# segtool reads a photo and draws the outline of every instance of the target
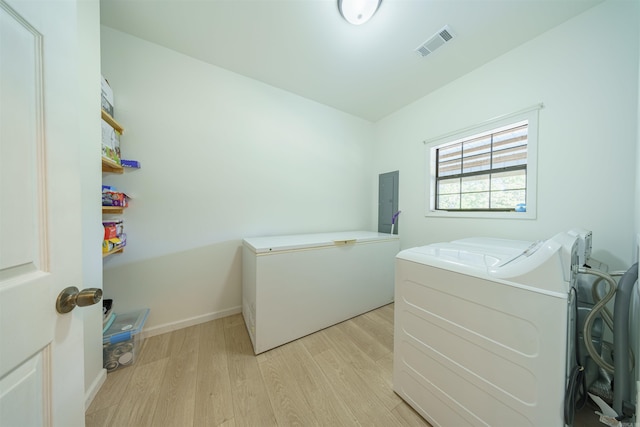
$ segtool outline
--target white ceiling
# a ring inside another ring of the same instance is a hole
[[[101,0],[102,24],[210,63],[371,121],[376,121],[597,4],[603,0],[384,0],[377,13],[369,22],[359,26],[349,25],[339,14],[336,0]],[[449,25],[455,38],[423,59],[414,50],[445,25]]]

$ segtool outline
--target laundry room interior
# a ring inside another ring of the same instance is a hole
[[[370,76],[362,74],[357,105],[350,102],[353,93],[340,94],[300,71],[295,79],[279,75],[278,60],[294,71],[303,60],[338,83],[350,63],[358,73],[361,57],[380,67],[402,55],[381,50],[389,23],[406,1],[384,0],[370,22],[356,26],[345,23],[333,1],[214,2],[227,22],[205,16],[198,2],[146,2],[101,0],[99,34],[94,30],[93,44],[99,43],[100,72],[113,92],[113,118],[124,126],[119,145],[121,159],[135,159],[140,167],[107,174],[83,167],[83,194],[95,201],[86,183],[107,185],[127,194],[128,205],[121,215],[127,239],[123,251],[100,260],[98,255],[84,255],[83,279],[103,289],[103,298],[112,301],[115,314],[149,309],[141,334],[144,339],[240,314],[247,321],[243,305],[247,270],[246,239],[360,231],[379,233],[381,220],[379,206],[381,175],[397,172],[393,229],[385,232],[398,241],[384,261],[393,269],[397,252],[427,245],[476,237],[541,242],[568,230],[590,230],[591,256],[613,271],[625,271],[638,261],[640,238],[640,4],[630,0],[559,2],[568,6],[533,36],[518,39],[490,21],[470,28],[474,9],[486,3],[502,3],[505,15],[512,12],[510,2],[454,2],[457,12],[440,0],[417,8],[424,13],[441,7],[439,23],[426,18],[421,38],[405,48],[415,64],[405,75],[388,75],[378,83],[392,93],[415,74],[423,76],[425,89],[416,87],[413,100],[366,91]],[[434,209],[430,147],[443,137],[532,111],[535,115],[536,143],[530,145],[525,213],[473,211],[439,215]],[[279,34],[289,50],[267,58],[270,47],[261,45],[260,32],[268,32],[278,13],[307,17],[290,28],[318,32],[323,30],[298,9],[310,6],[325,21],[330,14],[337,21],[326,32],[326,43],[341,44],[341,64],[323,63],[293,34]],[[88,309],[84,322],[86,407],[109,381],[103,363],[102,316],[97,307]],[[413,49],[447,24],[454,38],[423,59]],[[98,239],[100,221],[96,211],[85,208],[83,215],[84,251]],[[252,18],[254,33],[225,39],[225,31],[237,35],[232,26],[246,14]],[[185,41],[205,35],[213,37],[198,44],[227,53],[219,57]],[[351,265],[362,272],[380,265],[374,255]],[[349,247],[356,237],[327,238]],[[316,297],[322,311],[332,311],[333,303]],[[197,33],[196,27],[219,25],[218,31]],[[531,18],[518,14],[519,26],[528,26]],[[465,56],[477,53],[480,60],[468,61],[460,55],[463,47]],[[246,75],[233,70],[241,65],[254,72]],[[493,56],[479,55],[490,43]],[[482,30],[483,38],[476,40],[472,28]],[[552,2],[525,1],[533,7]],[[182,26],[171,27],[172,15]],[[301,322],[297,314],[287,322]]]

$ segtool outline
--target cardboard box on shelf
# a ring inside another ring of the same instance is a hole
[[[124,230],[123,225],[123,220],[112,220],[108,221],[103,221],[104,233],[104,240],[106,240],[118,237],[123,234]]]
[[[129,160],[121,159],[121,164],[123,167],[132,168],[140,168],[140,162],[135,160]]]
[[[110,125],[102,118],[102,156],[107,158],[115,162],[119,165],[120,163],[120,134]]]
[[[103,225],[104,229],[104,240],[107,240],[118,237],[117,230],[117,229],[115,225]]]
[[[106,190],[102,190],[102,206],[115,206],[128,207],[128,201],[129,197],[125,193],[114,191]]]
[[[117,237],[103,240],[102,247],[102,254],[107,253],[126,246],[126,234],[122,233]]]
[[[102,109],[108,113],[112,117],[114,117],[114,101],[113,92],[107,80],[102,75],[101,82],[101,103]]]

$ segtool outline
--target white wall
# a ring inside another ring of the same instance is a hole
[[[376,123],[376,141],[373,180],[377,180],[377,174],[396,169],[400,171],[400,198],[402,248],[472,236],[490,236],[531,240],[549,237],[576,225],[594,230],[594,257],[606,262],[614,269],[625,268],[630,265],[634,243],[634,190],[637,158],[636,154],[638,113],[638,2],[610,0],[561,25]],[[425,149],[422,141],[534,105],[542,101],[546,107],[540,111],[538,157],[538,207],[536,220],[510,220],[425,218]],[[370,207],[374,213],[376,196],[372,195]]]
[[[172,322],[195,322],[239,310],[241,302],[241,238],[253,236],[367,229],[372,222],[370,210],[373,127],[371,123],[103,26],[101,42],[102,71],[115,92],[115,117],[126,128],[121,141],[122,157],[141,161],[142,168],[119,176],[107,176],[105,181],[134,196],[124,216],[128,242],[125,253],[105,259],[104,288],[106,297],[114,299],[115,309],[122,312],[143,307],[152,308],[145,330],[171,327]]]

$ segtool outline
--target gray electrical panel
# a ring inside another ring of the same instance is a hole
[[[394,171],[379,175],[379,187],[378,218],[378,232],[387,233],[391,233],[392,217],[398,210],[399,171]],[[395,219],[394,234],[398,234],[399,217]]]

